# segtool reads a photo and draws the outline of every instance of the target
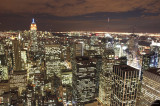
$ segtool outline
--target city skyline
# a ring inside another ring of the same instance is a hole
[[[49,0],[16,0],[12,1],[8,0],[4,1],[0,0],[1,4],[0,5],[0,106],[160,106],[160,20],[160,0],[129,0]]]
[[[128,1],[126,0],[117,1],[105,0],[68,0],[70,1],[62,0],[61,1],[55,0],[47,0],[39,1],[35,0],[33,1],[29,0],[24,2],[19,0],[13,1],[7,2],[9,1],[2,1],[1,0],[0,9],[0,31],[15,30],[29,30],[28,26],[32,22],[30,21],[33,17],[38,26],[38,30],[47,31],[98,31],[121,32],[133,32],[133,29],[135,29],[135,32],[159,33],[160,23],[159,21],[160,17],[160,6],[159,8],[160,1],[154,0],[144,0],[140,2],[137,0]]]
[[[59,106],[126,106],[124,105],[132,106],[155,106],[158,102],[160,104],[160,56],[160,38],[158,34],[138,34],[111,32],[113,33],[101,32],[57,32],[37,31],[38,26],[33,18],[30,26],[30,30],[20,31],[15,31],[0,32],[0,101],[0,105],[5,106],[15,105],[22,106],[52,106],[50,105]]]

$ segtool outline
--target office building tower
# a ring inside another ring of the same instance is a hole
[[[8,80],[8,70],[7,66],[2,66],[0,63],[0,82],[4,80]]]
[[[26,69],[27,65],[27,55],[25,50],[24,50],[22,51],[21,52],[21,59],[22,65],[22,69]]]
[[[84,56],[84,42],[83,41],[79,42],[81,41],[75,43],[75,45],[74,50],[75,48],[75,56]]]
[[[138,41],[138,48],[139,54],[144,55],[144,54],[148,54],[150,51],[154,51],[150,46],[151,43],[146,41]]]
[[[87,56],[94,57],[96,55],[101,55],[101,45],[98,43],[101,43],[100,40],[99,41],[97,36],[92,36],[88,42],[88,43],[85,44],[85,54],[86,52]]]
[[[12,40],[12,44],[13,48],[12,46],[13,52],[13,60],[14,64],[13,68],[16,72],[17,71],[21,70],[22,66],[21,59],[21,47],[20,43],[17,39],[13,39],[15,40]]]
[[[117,60],[121,55],[120,56],[121,52],[120,54],[122,48],[120,43],[119,42],[114,44],[115,57]]]
[[[95,89],[96,85],[95,80],[96,69],[96,65],[95,61],[94,61],[88,57],[83,56],[81,57],[76,57],[76,58],[73,63],[73,77],[72,81],[73,93],[72,91],[73,99],[73,105],[78,105],[83,106],[87,103],[89,103],[95,100],[95,93],[96,87]]]
[[[153,52],[151,52],[148,54],[143,55],[142,64],[142,70],[147,70],[147,69],[155,67],[156,69],[158,66],[158,53],[151,51]]]
[[[152,103],[156,100],[160,100],[160,69],[158,68],[150,68],[152,69],[144,70],[143,75],[143,77],[141,89],[140,102],[139,100],[138,106],[151,106]]]
[[[102,56],[100,55],[96,55],[96,57],[95,55],[93,59],[97,60],[96,61],[96,71],[97,69],[96,76],[95,74],[96,80],[95,79],[96,82],[96,93],[95,94],[97,98],[99,95],[99,88],[100,78],[100,74],[102,70]]]
[[[14,71],[13,74],[10,75],[10,88],[13,89],[18,89],[19,93],[20,96],[23,89],[24,90],[25,90],[27,85],[27,70],[21,70],[17,71]]]
[[[160,43],[158,42],[154,42],[153,39],[150,45],[151,49],[151,51],[159,52],[160,48]]]
[[[61,63],[61,49],[60,45],[55,45],[57,44],[53,45],[45,45],[45,55],[46,63],[47,73],[47,77],[52,77],[55,73],[56,76],[60,77],[61,69],[60,67]]]
[[[62,69],[61,72],[62,85],[68,85],[72,86],[72,70],[68,69]]]
[[[137,94],[139,81],[139,70],[136,69],[127,65],[114,65],[113,68],[113,83],[112,88],[113,90],[111,98],[111,106],[135,106],[137,101],[136,98],[137,98]]]
[[[92,35],[90,39],[90,45],[97,45],[98,43],[98,37],[96,35]]]
[[[93,35],[90,39],[90,43],[88,43],[88,46],[86,43],[85,48],[87,51],[88,53],[89,51],[88,55],[90,56],[95,55],[101,55],[101,47],[99,43],[101,43],[97,36]]]
[[[117,42],[114,44],[115,58],[116,59],[117,59],[121,57],[123,57],[127,55],[127,51],[126,51],[128,47],[128,46],[123,43]]]
[[[133,60],[137,55],[138,51],[138,36],[134,34],[131,34],[130,37],[129,42],[128,40],[129,44],[128,47],[129,51],[132,55]]]
[[[150,45],[151,47],[151,51],[153,51],[159,55],[160,53],[160,43],[156,43],[152,41],[152,44]],[[156,68],[160,68],[160,56],[158,56],[158,67]]]
[[[112,48],[113,46],[113,41],[114,43],[113,38],[110,34],[106,33],[104,36],[104,39],[103,37],[102,41],[104,44],[105,48]]]
[[[110,101],[112,90],[112,83],[113,85],[112,78],[112,74],[113,66],[115,63],[115,57],[114,50],[109,48],[107,48],[106,50],[105,48],[102,58],[102,70],[100,74],[99,90],[99,95],[98,100],[101,105],[105,105],[108,106],[110,105]]]

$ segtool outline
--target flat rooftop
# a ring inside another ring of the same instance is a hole
[[[114,67],[118,67],[123,71],[136,71],[134,70],[138,71],[139,71],[139,70],[128,65],[114,65]]]
[[[145,71],[155,74],[159,76],[160,76],[160,68],[151,68],[147,70],[145,70]]]

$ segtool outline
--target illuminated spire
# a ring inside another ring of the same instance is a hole
[[[35,23],[34,18],[32,19],[32,23]]]

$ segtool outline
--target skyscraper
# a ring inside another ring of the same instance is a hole
[[[129,47],[128,45],[129,49],[128,47],[130,53],[132,54],[133,58],[132,59],[136,57],[138,52],[137,53],[138,49],[138,39],[137,35],[133,34],[130,35],[130,40],[128,41],[129,43]]]
[[[137,98],[137,94],[139,81],[139,70],[136,69],[127,65],[114,65],[113,68],[113,79],[112,77],[113,81],[112,89],[113,91],[111,97],[111,106],[135,106],[137,101],[136,98]]]
[[[21,59],[21,51],[20,42],[16,39],[15,38],[12,42],[12,47],[13,45],[12,49],[13,47],[13,60],[14,64],[13,69],[17,71],[21,70],[22,66]]]
[[[54,45],[46,45],[45,48],[45,53],[46,63],[47,73],[47,77],[52,77],[55,73],[56,76],[60,77],[60,71],[61,73],[60,65],[61,59],[60,61],[61,57],[60,59],[61,54],[61,50],[60,45],[56,44]]]
[[[78,41],[80,42],[76,42],[75,45],[75,49],[74,47],[75,51],[75,56],[84,56],[84,42],[80,41],[82,42]]]
[[[80,57],[76,57],[75,61],[73,63],[73,79],[72,83],[73,91],[73,104],[76,105],[84,106],[86,103],[93,102],[95,99],[96,86],[95,79],[96,70],[96,66],[95,62],[91,59],[88,58],[90,57],[81,56]]]
[[[38,37],[37,39],[38,36],[36,30],[37,32],[37,27],[35,22],[34,19],[33,17],[32,22],[30,28],[31,41],[30,44],[30,51],[34,53],[34,57],[37,52],[38,50],[38,40],[37,42]]]
[[[63,69],[62,71],[61,69],[61,77],[63,90],[59,91],[62,92],[63,92],[62,98],[64,106],[65,105],[66,105],[72,102],[72,70],[67,69]]]
[[[8,80],[8,70],[7,66],[2,66],[0,63],[0,82],[3,80]]]
[[[32,22],[30,28],[31,31],[36,31],[37,30],[37,26],[33,17]]]
[[[155,52],[153,51],[148,54],[144,55],[143,54],[142,66],[142,70],[147,70],[147,69],[155,67],[156,69],[158,66],[158,54]]]
[[[101,55],[97,55],[93,58],[96,60],[96,69],[97,71],[95,76],[96,78],[96,97],[100,96],[99,95],[99,86],[100,80],[100,76],[102,69],[102,56]]]
[[[98,100],[101,105],[104,105],[109,106],[110,104],[110,100],[112,91],[111,86],[112,88],[112,74],[113,66],[115,62],[114,58],[115,60],[115,57],[114,50],[109,48],[107,48],[106,50],[105,48],[102,58],[102,70],[100,74],[99,90],[99,95]]]

